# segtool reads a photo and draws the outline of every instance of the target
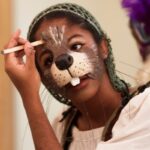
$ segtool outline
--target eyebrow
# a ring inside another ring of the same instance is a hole
[[[73,38],[80,37],[84,37],[80,34],[76,34],[68,38],[68,42],[70,42]]]

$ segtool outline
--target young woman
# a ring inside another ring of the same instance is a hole
[[[122,109],[133,95],[130,94],[127,84],[116,75],[111,46],[110,45],[110,41],[104,33],[95,19],[87,10],[77,5],[68,3],[64,3],[50,7],[37,15],[31,24],[28,34],[28,41],[20,37],[20,31],[17,31],[11,39],[6,47],[7,48],[13,47],[20,44],[24,44],[24,50],[26,57],[26,64],[22,60],[22,52],[18,53],[13,53],[5,55],[5,65],[6,71],[17,88],[21,95],[26,112],[28,117],[31,130],[36,149],[49,149],[65,149],[76,150],[74,149],[91,150],[96,149],[98,143],[103,139],[104,141],[109,140],[112,136],[112,128]],[[64,112],[61,119],[55,122],[56,137],[47,118],[40,101],[39,91],[40,83],[40,79],[53,96],[59,101],[69,106],[68,110]],[[30,43],[30,42],[43,39],[44,44],[33,48]]]

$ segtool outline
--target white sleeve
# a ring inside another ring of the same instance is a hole
[[[122,111],[119,117],[119,118],[115,124],[112,131],[113,135],[113,138],[106,142],[100,142],[98,145],[96,150],[150,150],[150,88],[148,88],[142,93],[141,93],[130,100],[130,101],[125,107]]]

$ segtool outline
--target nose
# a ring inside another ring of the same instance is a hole
[[[59,56],[56,58],[56,59],[55,63],[58,68],[58,69],[63,70],[68,69],[73,63],[73,57],[71,55],[67,54],[63,54]]]

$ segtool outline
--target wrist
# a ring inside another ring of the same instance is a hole
[[[33,94],[23,95],[22,98],[23,104],[25,109],[28,115],[29,111],[31,113],[32,112],[37,113],[41,112],[41,109],[43,113],[43,108],[40,97],[38,93],[31,93]]]
[[[40,96],[38,91],[31,92],[27,92],[23,91],[25,92],[20,93],[23,101],[23,103],[28,103],[29,101],[29,103],[33,102],[40,101]]]

